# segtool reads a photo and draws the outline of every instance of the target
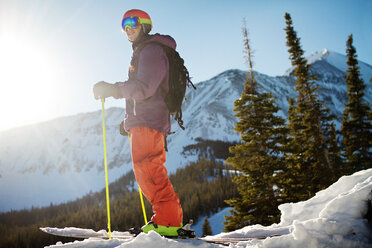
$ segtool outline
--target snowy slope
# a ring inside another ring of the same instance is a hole
[[[372,199],[372,169],[369,170],[361,171],[349,176],[344,176],[328,188],[319,192],[312,198],[306,201],[302,202],[286,204],[279,206],[282,216],[280,223],[265,227],[260,225],[248,226],[236,231],[228,233],[223,233],[213,236],[208,236],[207,239],[226,238],[255,238],[273,235],[280,235],[274,237],[263,239],[253,239],[249,241],[241,242],[235,245],[229,245],[233,247],[259,248],[264,247],[268,248],[273,247],[279,248],[298,247],[315,247],[319,248],[354,247],[362,248],[367,247],[372,247],[372,230],[364,216],[367,212],[367,201]],[[54,245],[48,247],[55,248],[88,247],[92,248],[101,247],[109,248],[118,247],[122,248],[130,247],[223,247],[218,245],[209,244],[196,240],[189,240],[181,241],[171,240],[161,237],[153,231],[148,234],[141,234],[135,239],[130,241],[114,239],[108,240],[87,239],[87,240],[64,244],[60,242]]]
[[[101,190],[104,186],[104,171],[101,111],[56,119],[48,122],[23,127],[0,133],[0,211],[48,205],[52,202],[57,203],[73,200],[92,191]],[[110,180],[113,181],[131,169],[129,149],[129,143],[127,139],[117,134],[119,122],[124,116],[124,109],[113,108],[106,111],[106,127],[107,135],[108,163],[110,170]]]
[[[32,206],[44,206],[76,199],[91,191],[95,192],[105,187],[103,164],[102,120],[100,111],[89,113],[84,113],[73,116],[65,117],[38,124],[0,132],[0,211],[8,211],[14,209],[30,208]],[[197,154],[188,156],[182,155],[183,147],[195,143],[198,137],[213,140],[238,141],[239,137],[234,130],[236,120],[233,116],[233,102],[241,96],[246,73],[239,70],[228,70],[209,80],[197,83],[197,90],[188,89],[184,106],[183,114],[186,130],[182,131],[175,122],[171,126],[176,133],[168,137],[167,169],[170,173],[192,161],[197,160]],[[341,120],[343,105],[346,101],[346,86],[344,81],[346,56],[325,50],[312,55],[309,59],[313,64],[312,71],[318,76],[319,94],[334,114]],[[106,125],[109,171],[109,181],[112,182],[131,169],[131,159],[128,139],[119,135],[118,126],[124,116],[124,109],[118,108],[106,109]],[[261,91],[273,92],[277,105],[283,109],[279,114],[285,117],[288,106],[288,98],[296,96],[293,84],[294,80],[289,71],[287,75],[272,77],[255,71],[255,75]],[[360,61],[362,74],[364,78],[372,77],[372,67]],[[366,100],[372,104],[372,84],[367,83]]]

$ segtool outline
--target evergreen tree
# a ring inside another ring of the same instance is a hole
[[[342,147],[339,144],[339,142],[337,138],[337,133],[336,128],[334,123],[332,121],[331,125],[329,145],[330,162],[337,166],[338,170],[336,172],[336,178],[338,178],[344,175],[343,173],[344,169],[344,162],[342,159],[342,154],[341,156],[342,151]]]
[[[209,218],[205,218],[202,228],[202,237],[209,236],[207,235],[212,235],[212,231],[209,220],[207,219]]]
[[[231,206],[235,208],[230,211],[232,216],[225,216],[225,231],[231,231],[252,224],[259,224],[268,225],[273,223],[279,221],[280,213],[278,209],[279,204],[275,172],[281,170],[283,166],[282,160],[280,155],[281,151],[281,146],[285,141],[286,134],[285,130],[284,119],[274,114],[279,110],[271,93],[259,93],[257,85],[252,68],[251,55],[247,30],[244,25],[243,31],[245,48],[250,66],[250,73],[247,77],[244,84],[244,90],[240,99],[237,99],[234,103],[235,116],[239,119],[235,127],[235,131],[241,135],[241,143],[230,147],[230,153],[234,155],[226,160],[227,163],[232,165],[238,172],[233,181],[238,185],[238,189],[240,196],[226,201]]]
[[[285,154],[287,169],[286,167],[285,175],[282,179],[283,196],[286,201],[293,201],[304,200],[314,195],[318,191],[327,187],[337,179],[337,169],[331,158],[336,154],[330,154],[330,121],[334,118],[329,113],[329,111],[319,99],[316,93],[318,89],[314,84],[314,78],[310,74],[310,66],[304,56],[304,52],[301,47],[300,41],[294,28],[290,14],[285,13],[287,44],[291,62],[294,67],[295,89],[298,92],[297,101],[291,98],[289,102],[290,106],[288,113],[288,122],[289,136],[290,140],[287,145]]]
[[[346,42],[347,47],[346,51],[347,55],[347,63],[348,67],[347,72],[346,81],[348,93],[348,101],[345,105],[341,130],[343,135],[344,153],[347,160],[347,169],[346,173],[352,173],[359,170],[371,168],[372,164],[371,142],[372,138],[371,110],[369,104],[363,99],[366,86],[363,80],[360,76],[360,69],[358,65],[356,50],[353,44],[353,38],[351,34]]]
[[[370,120],[372,120],[372,103],[368,106],[370,106],[370,110],[368,114]],[[372,141],[371,139],[369,143],[370,145],[371,147],[372,145]],[[372,84],[372,78],[370,78],[369,82],[371,82]]]

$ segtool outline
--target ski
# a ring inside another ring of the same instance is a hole
[[[39,229],[45,233],[57,236],[73,238],[82,239],[94,238],[103,239],[109,239],[109,236],[106,230],[95,231],[91,229],[87,229],[72,227],[59,228],[51,227],[40,227]],[[133,228],[128,231],[123,232],[115,231],[111,232],[111,238],[116,239],[132,239],[141,233],[142,233],[141,229],[137,228]],[[179,236],[162,236],[171,239],[188,239],[197,238],[195,235],[193,230],[185,229],[182,228],[178,230]]]
[[[95,231],[91,229],[87,229],[72,227],[59,228],[51,227],[40,227],[39,229],[45,233],[57,236],[73,238],[82,239],[94,238],[105,239],[109,239],[109,236],[106,230]],[[135,235],[131,234],[128,232],[121,232],[115,231],[111,233],[111,238],[122,239],[131,239],[135,237]]]
[[[231,244],[236,244],[240,242],[245,242],[253,240],[264,239],[268,238],[277,237],[281,235],[269,235],[271,236],[253,237],[249,237],[231,238],[213,238],[209,237],[201,238],[196,238],[199,240],[210,243],[219,244],[228,246]]]

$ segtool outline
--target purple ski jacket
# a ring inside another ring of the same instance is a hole
[[[174,49],[176,48],[176,41],[170,36],[155,34],[146,39],[138,44],[133,44],[133,54],[131,66],[128,75],[128,80],[122,83],[118,83],[122,95],[126,100],[126,111],[124,123],[124,127],[126,131],[133,127],[149,127],[159,131],[167,135],[170,133],[170,115],[165,100],[166,93],[168,92],[169,66],[169,62],[167,56],[162,47],[158,44],[151,43],[144,46],[141,50],[139,56],[137,48],[144,43],[155,42],[159,42]],[[136,65],[137,69],[133,67],[133,58],[138,58]]]

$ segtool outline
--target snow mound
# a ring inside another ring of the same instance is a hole
[[[281,222],[268,227],[264,227],[259,225],[246,227],[231,233],[216,235],[219,237],[245,237],[249,236],[254,237],[256,236],[282,235],[277,237],[268,238],[264,240],[253,240],[246,243],[246,247],[278,247],[372,247],[372,231],[368,226],[368,222],[364,217],[367,212],[367,201],[372,199],[372,169],[361,171],[349,176],[344,176],[328,188],[319,192],[312,198],[306,201],[295,203],[289,203],[278,206],[282,213]]]

